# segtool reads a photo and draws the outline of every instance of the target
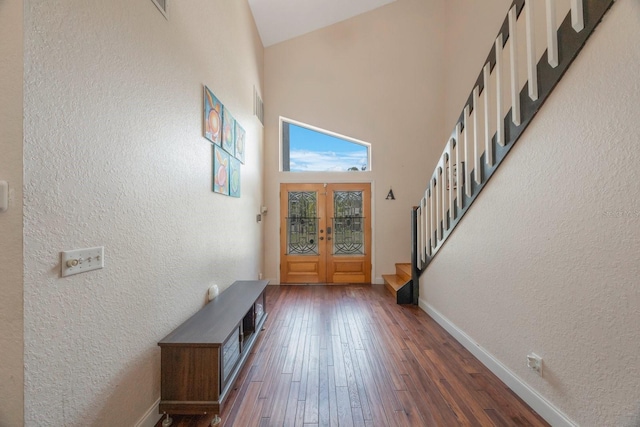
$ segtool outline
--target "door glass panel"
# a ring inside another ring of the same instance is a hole
[[[318,255],[318,229],[317,196],[317,192],[288,192],[288,199],[287,238],[287,253],[291,255]]]
[[[363,191],[334,191],[334,197],[333,230],[331,230],[333,244],[332,248],[335,255],[364,255],[364,226],[363,207]]]

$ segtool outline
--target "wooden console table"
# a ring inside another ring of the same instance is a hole
[[[159,406],[159,413],[176,414],[219,414],[230,389],[246,359],[267,317],[265,291],[268,281],[237,281],[158,343],[161,349],[161,400]]]

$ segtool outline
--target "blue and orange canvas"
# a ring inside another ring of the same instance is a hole
[[[230,158],[229,154],[216,145],[213,145],[213,191],[220,194],[229,195],[229,172]]]
[[[223,106],[208,87],[204,86],[204,136],[214,144],[221,145],[222,125]]]
[[[230,155],[235,155],[235,121],[233,117],[227,108],[223,106],[223,119],[222,142],[222,146]]]
[[[235,156],[243,165],[245,162],[246,133],[236,120],[235,131],[235,142],[236,140],[235,149]]]
[[[235,158],[231,157],[230,159],[229,178],[229,195],[233,197],[241,197],[241,164],[239,160]]]

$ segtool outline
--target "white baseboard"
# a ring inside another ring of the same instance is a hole
[[[374,279],[373,284],[383,285],[384,283],[384,279],[383,281],[382,277],[379,277]],[[280,283],[278,281],[274,280],[270,280],[269,285],[280,285]]]
[[[419,307],[427,313],[462,345],[468,350],[482,363],[543,418],[554,427],[578,427],[571,419],[522,380],[491,354],[424,300],[419,298]]]
[[[160,419],[161,415],[158,411],[160,401],[160,397],[153,405],[141,418],[135,425],[135,427],[154,427]]]

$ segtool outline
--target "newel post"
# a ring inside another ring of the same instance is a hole
[[[411,303],[418,306],[419,288],[419,283],[420,271],[418,267],[418,206],[413,206],[411,214],[411,273],[412,277],[411,290]]]

